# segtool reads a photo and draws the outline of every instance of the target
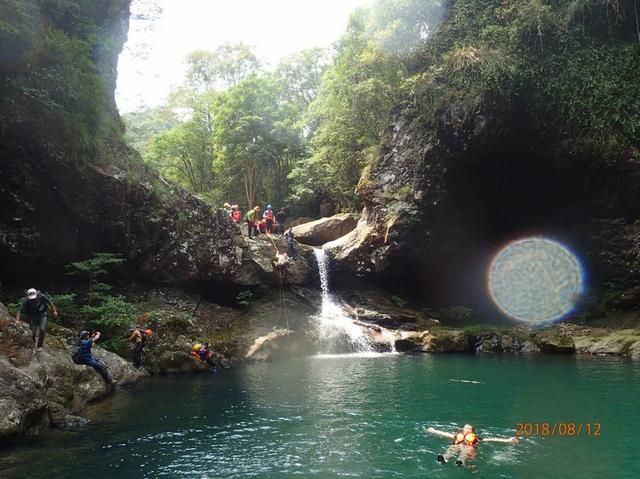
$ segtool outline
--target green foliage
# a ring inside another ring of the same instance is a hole
[[[5,134],[26,128],[47,133],[41,140],[49,149],[72,159],[83,159],[90,155],[94,157],[107,140],[121,133],[121,127],[111,108],[106,78],[99,70],[100,53],[99,46],[107,48],[106,33],[99,24],[99,17],[93,1],[52,0],[45,2],[30,0],[4,0],[0,24],[0,130]],[[21,141],[17,135],[14,140]]]
[[[407,75],[406,58],[430,33],[439,20],[442,9],[438,1],[408,0],[399,1],[377,0],[369,9],[361,8],[352,15],[347,31],[338,44],[336,57],[324,76],[318,96],[308,109],[308,123],[313,126],[312,156],[298,162],[290,176],[293,183],[292,200],[307,205],[317,205],[324,199],[330,199],[341,208],[353,208],[359,206],[354,190],[364,167],[377,159],[379,146],[389,122],[389,112],[401,99],[401,86]]]
[[[95,301],[104,298],[106,293],[111,290],[111,286],[97,281],[97,278],[108,273],[107,267],[111,265],[121,265],[125,260],[117,254],[107,253],[94,253],[93,257],[82,261],[71,263],[65,267],[69,270],[69,274],[86,276],[88,280],[88,290],[87,299],[90,304]]]
[[[148,323],[154,330],[168,332],[182,333],[194,330],[196,323],[196,319],[191,315],[185,312],[179,311],[160,309],[162,310],[155,310],[148,313]]]
[[[241,291],[236,297],[237,305],[243,308],[247,308],[254,302],[253,293],[249,290],[243,290],[245,291]]]
[[[398,296],[394,295],[393,294],[390,298],[391,302],[395,305],[401,308],[404,308],[407,304],[408,302],[404,299]]]
[[[473,309],[459,305],[455,305],[453,306],[444,308],[436,309],[427,308],[422,311],[425,316],[440,321],[444,324],[454,325],[463,323],[467,323],[473,318]]]
[[[638,12],[632,0],[608,0],[600,2],[581,0],[558,2],[547,0],[459,0],[453,3],[448,18],[430,42],[414,56],[413,73],[402,86],[409,101],[404,105],[419,113],[427,127],[435,127],[446,110],[460,107],[473,110],[496,106],[507,108],[512,104],[525,105],[541,134],[566,131],[575,148],[612,155],[637,155],[640,126],[640,97],[637,93],[637,79],[640,73],[639,55]]]
[[[259,72],[261,63],[250,47],[243,43],[232,43],[228,42],[221,45],[214,51],[199,50],[191,52],[187,57],[187,85],[201,92],[232,87],[252,74]]]
[[[125,125],[125,141],[131,146],[144,156],[151,140],[155,136],[172,129],[178,125],[179,121],[175,113],[169,107],[163,106],[161,107],[134,112],[123,115],[122,119]]]
[[[89,305],[83,306],[81,310],[86,316],[86,326],[92,330],[99,330],[107,336],[118,336],[136,320],[136,312],[134,306],[126,301],[123,296],[108,296],[98,305]]]

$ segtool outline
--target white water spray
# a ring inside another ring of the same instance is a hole
[[[373,347],[365,329],[357,325],[346,315],[341,307],[333,299],[329,290],[329,271],[328,258],[322,248],[316,248],[314,251],[319,270],[322,294],[322,304],[320,313],[315,317],[320,343],[320,350],[327,353],[344,352],[373,352]]]

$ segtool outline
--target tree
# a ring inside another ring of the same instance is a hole
[[[252,51],[250,47],[243,43],[225,43],[213,51],[199,50],[191,52],[187,57],[187,84],[199,92],[208,90],[228,88],[237,84],[244,79],[260,70],[261,63]]]
[[[117,254],[101,252],[103,253],[93,253],[93,257],[78,262],[74,262],[66,266],[70,271],[68,274],[77,275],[86,275],[88,282],[88,291],[87,300],[90,305],[93,301],[101,298],[103,294],[111,289],[111,286],[98,282],[98,278],[108,273],[106,267],[112,265],[121,265],[125,260]]]

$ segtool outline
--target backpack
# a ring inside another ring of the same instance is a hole
[[[78,343],[72,348],[71,353],[71,357],[74,363],[79,364],[84,364],[82,361],[81,356],[81,352],[80,343]]]

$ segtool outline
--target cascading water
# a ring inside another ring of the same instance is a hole
[[[346,315],[341,307],[333,299],[329,290],[329,269],[328,258],[322,248],[316,248],[314,251],[319,270],[322,294],[322,304],[320,313],[315,317],[317,326],[321,352],[325,353],[348,352],[370,352],[374,350],[366,331],[363,327],[357,325]]]

